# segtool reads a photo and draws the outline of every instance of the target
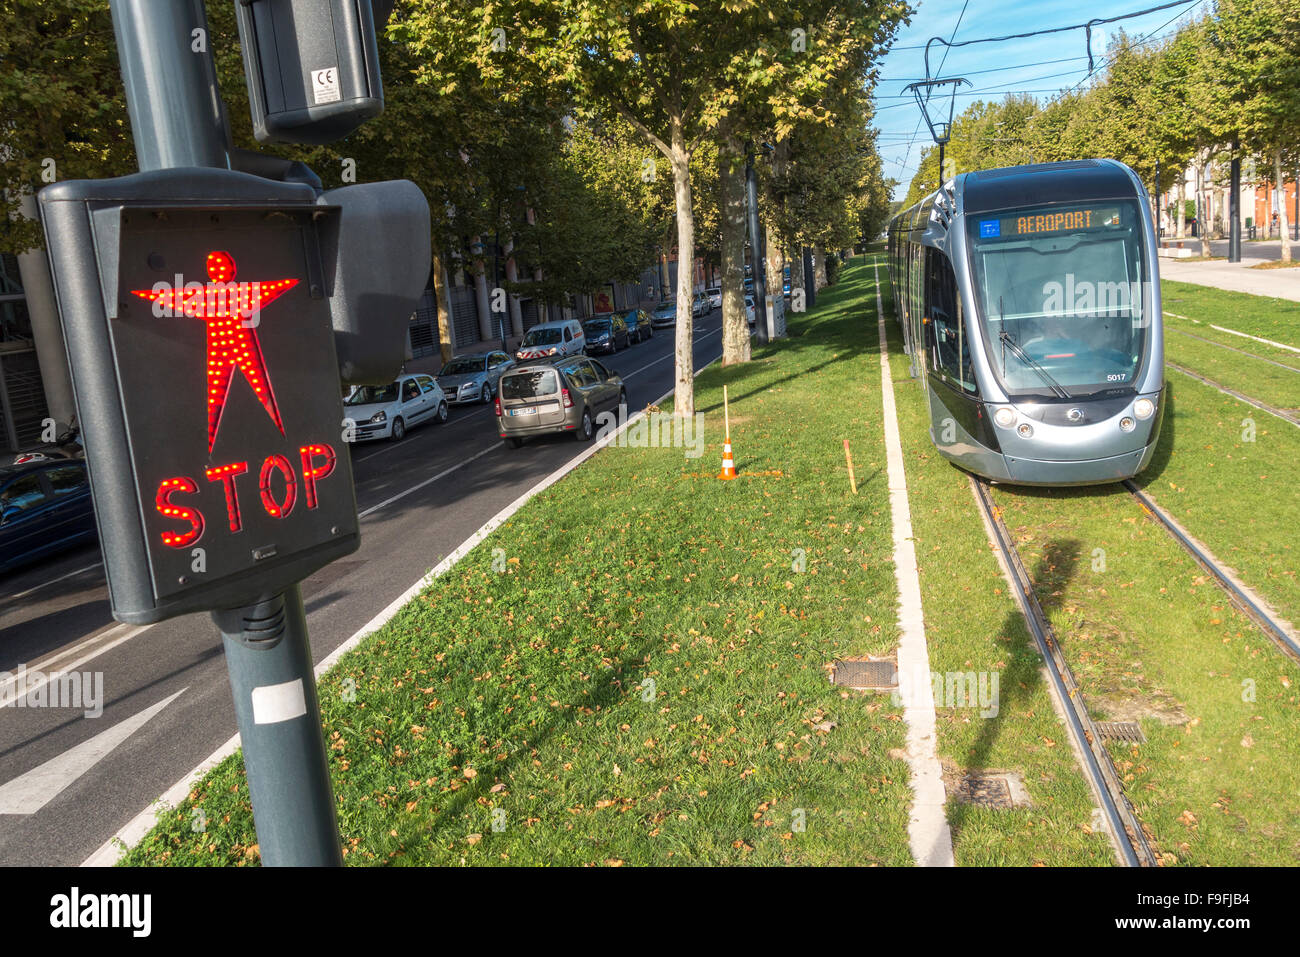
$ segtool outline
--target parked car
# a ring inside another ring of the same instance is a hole
[[[662,300],[654,309],[651,314],[653,327],[658,328],[676,325],[676,300]]]
[[[583,329],[586,340],[586,353],[593,354],[599,352],[616,353],[620,347],[625,348],[630,346],[629,330],[623,318],[617,314],[608,314],[586,320],[583,324]]]
[[[18,465],[0,466],[0,573],[78,545],[96,541],[97,529],[85,461],[71,459],[50,459]]]
[[[561,432],[572,432],[578,441],[588,441],[594,436],[600,412],[615,410],[627,401],[622,379],[596,360],[583,357],[526,365],[511,370],[502,377],[500,391],[495,406],[499,435],[510,447],[519,448],[529,436]]]
[[[692,317],[706,316],[711,312],[713,307],[709,295],[704,292],[697,292],[694,297],[692,305]]]
[[[747,323],[752,326],[756,324],[756,319],[755,302],[752,295],[745,295],[745,310]]]
[[[519,362],[553,356],[568,356],[582,353],[586,344],[582,324],[577,319],[569,319],[538,324],[528,330],[516,351],[515,360]]]
[[[705,290],[705,294],[709,297],[711,308],[721,308],[722,302],[722,292],[721,287],[710,287]]]
[[[449,403],[456,404],[476,402],[489,403],[495,395],[501,374],[515,363],[505,352],[495,351],[454,357],[446,363],[437,375],[437,381]]]
[[[640,342],[653,337],[653,324],[650,314],[644,310],[638,309],[631,309],[623,317],[628,328],[631,341]]]
[[[388,438],[400,442],[410,427],[432,421],[445,424],[449,416],[448,400],[432,375],[403,375],[393,382],[382,386],[356,386],[344,402],[345,417],[355,423],[355,436],[357,440]]]

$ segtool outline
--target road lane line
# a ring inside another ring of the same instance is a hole
[[[10,602],[23,598],[50,585],[54,584],[81,573],[102,566],[102,561],[83,567],[75,570],[27,589],[14,595],[5,597],[5,601]]]
[[[136,637],[149,629],[153,625],[142,625],[138,626],[122,625],[125,630],[121,635],[72,661],[61,665],[54,671],[46,671],[50,664],[70,654],[81,650],[91,644],[102,641],[112,631],[84,640],[66,651],[52,656],[35,665],[23,667],[28,671],[42,671],[42,677],[39,681],[24,681],[24,693],[28,694],[48,684],[51,679],[57,675],[76,670],[79,666]],[[15,674],[4,685],[0,685],[0,707],[8,706],[16,699],[12,694],[17,684],[18,678]]]
[[[454,566],[489,534],[512,516],[534,496],[552,485],[602,448],[614,442],[619,434],[645,414],[641,411],[631,416],[617,429],[556,469],[545,479],[539,482],[491,519],[397,598],[321,661],[314,669],[317,679],[367,637],[382,627],[436,578]],[[112,866],[151,830],[161,815],[178,806],[202,777],[239,748],[240,735],[236,732],[193,770],[176,782],[156,800],[129,821],[84,861],[82,866]],[[648,405],[659,405],[675,393],[674,387]],[[718,356],[696,370],[693,377],[697,377],[722,357]]]
[[[47,761],[39,766],[0,786],[0,814],[30,815],[38,811],[138,730],[189,688],[184,688],[172,695]]]

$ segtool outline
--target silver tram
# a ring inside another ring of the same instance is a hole
[[[941,454],[960,467],[991,480],[1010,484],[1062,486],[1112,482],[1134,476],[1151,462],[1160,428],[1165,396],[1162,316],[1154,230],[1146,190],[1129,167],[1111,160],[1085,160],[976,171],[960,175],[891,221],[888,232],[889,274],[914,376],[922,380],[928,396],[932,440]]]

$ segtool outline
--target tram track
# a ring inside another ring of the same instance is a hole
[[[1293,366],[1228,345],[1178,328],[1166,325],[1166,329],[1199,341],[1282,369],[1300,374],[1300,368]]]
[[[1270,414],[1300,428],[1300,415],[1286,410],[1277,408],[1232,389],[1214,380],[1193,371],[1183,366],[1166,359],[1166,366],[1200,382],[1218,391],[1266,413]]]
[[[1045,663],[1053,695],[1063,716],[1081,760],[1082,769],[1105,819],[1120,862],[1129,867],[1155,867],[1159,863],[1147,840],[1132,804],[1128,799],[1113,760],[1103,744],[1101,735],[1084,702],[1080,686],[1062,651],[1050,623],[1037,598],[1034,586],[986,482],[970,476],[971,488],[1004,571],[1013,587],[1017,602]]]
[[[1300,664],[1300,644],[1293,630],[1288,628],[1265,603],[1221,564],[1204,546],[1199,543],[1167,512],[1131,480],[1125,480],[1122,484],[1151,519],[1164,527],[1169,534],[1228,595],[1235,606],[1264,632],[1282,652],[1294,661]]]

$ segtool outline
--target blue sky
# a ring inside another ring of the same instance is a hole
[[[1089,19],[1111,17],[1160,5],[1167,0],[1025,0],[1019,3],[990,0],[912,0],[916,11],[910,24],[902,28],[890,52],[881,60],[875,127],[880,131],[879,144],[886,176],[900,181],[893,198],[903,199],[924,149],[933,142],[911,95],[901,96],[906,84],[926,77],[923,45],[933,36],[959,41],[1079,24]],[[960,88],[953,116],[978,99],[1000,99],[1008,92],[1032,91],[1042,101],[1050,100],[1057,92],[1088,80],[1086,32],[1078,30],[1030,38],[952,48],[948,53],[940,42],[931,45],[931,77],[967,77],[973,85]],[[1104,66],[1105,32],[1114,33],[1121,29],[1140,38],[1154,38],[1174,32],[1189,12],[1205,12],[1211,0],[1201,1],[1094,28],[1092,46],[1096,67]]]

